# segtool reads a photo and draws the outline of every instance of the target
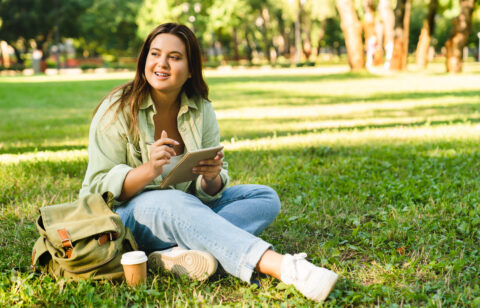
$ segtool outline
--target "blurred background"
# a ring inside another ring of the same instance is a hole
[[[220,0],[0,0],[0,69],[3,74],[29,74],[50,72],[57,73],[61,70],[80,71],[100,69],[107,70],[131,70],[135,68],[136,56],[144,37],[158,24],[171,21],[187,24],[195,32],[200,41],[206,67],[244,66],[298,67],[340,63],[349,65],[352,70],[405,70],[408,63],[415,63],[418,69],[425,69],[429,62],[444,62],[446,72],[461,72],[463,62],[479,61],[480,17],[480,1],[468,0]]]

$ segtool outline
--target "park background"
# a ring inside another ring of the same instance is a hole
[[[1,75],[0,80],[0,299],[1,306],[184,306],[207,305],[249,306],[315,306],[292,288],[270,278],[260,278],[259,284],[247,285],[232,277],[219,276],[202,283],[163,273],[150,272],[147,285],[133,290],[124,284],[91,281],[69,282],[30,272],[31,248],[38,235],[34,224],[40,207],[76,200],[87,164],[88,130],[93,109],[110,89],[134,77],[135,58],[142,39],[155,25],[169,20],[185,23],[197,32],[202,46],[211,98],[217,115],[233,184],[258,183],[272,186],[282,199],[282,210],[276,221],[261,235],[282,253],[305,251],[312,262],[338,272],[341,278],[327,301],[318,306],[473,307],[480,306],[480,210],[478,204],[480,200],[480,65],[478,61],[479,1],[468,0],[288,1],[249,0],[215,1],[0,0]]]
[[[186,24],[194,30],[200,42],[206,67],[267,65],[284,67],[297,66],[311,66],[322,63],[348,62],[353,70],[383,66],[392,70],[405,70],[410,53],[420,69],[426,68],[429,61],[445,61],[447,71],[460,72],[462,61],[474,58],[478,61],[480,33],[480,12],[475,0],[277,0],[205,0],[201,1],[155,0],[1,0],[0,5],[0,26],[1,56],[0,69],[21,71],[26,68],[35,68],[34,73],[43,72],[48,68],[72,68],[91,69],[101,67],[115,69],[134,69],[135,58],[144,37],[157,25],[165,21],[173,21]]]

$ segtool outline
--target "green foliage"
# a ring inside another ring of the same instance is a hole
[[[329,18],[325,20],[325,32],[324,37],[321,43],[321,47],[332,48],[338,53],[341,46],[345,46],[344,37],[343,33],[340,27],[340,21],[339,16],[335,18]]]
[[[428,6],[412,6],[411,11],[411,18],[409,36],[408,48],[409,52],[415,52],[419,39],[420,35],[428,10]]]
[[[137,16],[138,36],[144,38],[158,25],[162,23],[169,22],[176,22],[178,18],[182,12],[182,6],[174,6],[175,1],[171,0],[145,0],[142,5]]]
[[[27,41],[33,39],[37,41],[38,47],[48,53],[47,46],[53,41],[55,31],[58,30],[60,37],[76,37],[79,33],[79,19],[83,12],[91,5],[93,0],[64,0],[60,1],[54,0],[5,0],[0,2],[0,17],[2,20],[2,25],[0,29],[0,40],[5,40],[13,44],[20,39]]]
[[[279,194],[283,209],[275,222],[264,231],[262,237],[273,244],[279,253],[306,251],[313,263],[338,271],[342,277],[326,302],[317,306],[334,307],[356,306],[428,307],[475,306],[480,303],[480,281],[478,245],[480,241],[480,161],[478,125],[480,121],[478,65],[466,64],[464,74],[454,77],[436,72],[443,69],[430,64],[431,72],[420,75],[409,73],[394,76],[342,73],[323,73],[323,69],[255,70],[245,74],[206,73],[219,123],[233,184],[260,183],[272,186]],[[108,282],[81,281],[77,283],[55,282],[50,277],[33,275],[29,269],[31,248],[37,236],[34,221],[39,207],[76,199],[87,164],[86,148],[90,113],[105,93],[132,76],[106,75],[93,81],[67,77],[20,77],[0,78],[0,110],[3,116],[0,127],[0,302],[5,306],[250,306],[305,307],[314,305],[294,289],[271,278],[259,278],[259,285],[248,285],[231,276],[219,275],[205,282],[192,281],[163,272],[149,272],[148,285],[136,289]]]
[[[108,0],[95,0],[93,3],[80,18],[80,25],[81,33],[77,51],[80,55],[83,50],[94,51],[99,54],[104,54],[112,51],[117,56],[135,54],[142,42],[137,36],[137,30],[136,17],[142,0],[131,1],[123,0],[112,1]]]
[[[45,57],[48,57],[49,49],[55,42],[56,29],[59,29],[59,39],[73,38],[77,56],[85,57],[110,55],[116,58],[124,56],[135,57],[144,39],[153,28],[164,22],[176,22],[185,24],[193,30],[199,39],[205,59],[212,67],[229,60],[231,64],[251,65],[266,64],[268,55],[274,54],[270,64],[279,66],[286,65],[282,59],[292,58],[295,44],[295,23],[299,18],[300,32],[300,45],[304,47],[301,62],[310,61],[319,62],[321,59],[307,58],[307,54],[317,54],[311,51],[322,47],[324,52],[339,53],[345,45],[335,0],[233,0],[229,1],[211,0],[114,0],[2,0],[0,4],[0,40],[5,40],[16,49],[17,62],[23,63],[21,52],[30,52],[32,38],[44,52]],[[439,0],[434,37],[431,43],[439,53],[451,33],[452,19],[459,15],[460,6],[458,0]],[[409,51],[413,52],[416,48],[429,1],[425,0],[413,0],[410,30]],[[473,19],[473,26],[468,43],[469,48],[476,47],[478,40],[476,33],[480,31],[478,4]],[[359,17],[363,18],[363,0],[355,0],[354,4]]]

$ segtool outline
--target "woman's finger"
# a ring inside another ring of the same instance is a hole
[[[221,167],[219,166],[197,166],[192,169],[192,171],[196,174],[208,174],[215,175],[220,173],[221,169]]]
[[[157,155],[160,153],[168,153],[172,156],[176,156],[176,153],[173,148],[163,145],[159,146],[153,147],[150,148],[150,155],[152,158],[152,155]]]
[[[219,166],[223,164],[223,161],[221,160],[212,159],[208,160],[204,160],[199,162],[199,166],[207,165],[214,166]]]
[[[161,146],[161,145],[165,145],[171,147],[178,145],[179,145],[179,142],[173,139],[169,138],[165,130],[163,130],[161,134],[161,138],[155,141],[152,145]]]

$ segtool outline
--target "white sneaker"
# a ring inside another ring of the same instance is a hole
[[[325,300],[334,286],[338,278],[337,274],[327,269],[316,266],[306,260],[306,253],[292,255],[286,254],[283,259],[281,267],[281,279],[285,284],[289,285],[293,284],[299,292],[300,292],[307,298],[317,301]]]
[[[170,249],[154,252],[149,255],[148,260],[148,264],[149,268],[156,269],[161,268],[179,275],[187,275],[189,278],[199,280],[204,280],[211,276],[217,270],[217,260],[209,253],[197,250],[189,250],[179,247],[175,247]]]

